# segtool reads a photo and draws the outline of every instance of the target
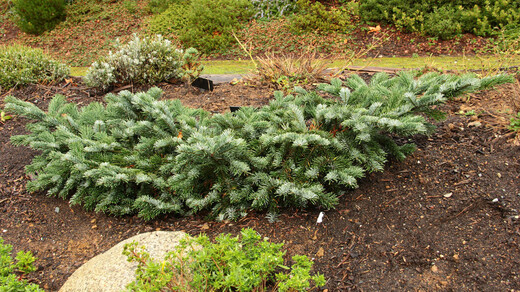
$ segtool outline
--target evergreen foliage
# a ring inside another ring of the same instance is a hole
[[[14,0],[13,2],[14,6],[15,18],[17,26],[25,32],[38,35],[48,30],[52,30],[55,26],[65,18],[65,4],[64,0]]]
[[[318,87],[335,98],[323,98],[318,92],[295,88],[295,96],[277,93],[269,105],[257,109],[245,107],[234,113],[211,115],[203,110],[186,108],[177,100],[159,100],[162,91],[154,87],[145,93],[122,92],[118,95],[106,95],[106,107],[96,102],[80,109],[58,95],[52,100],[46,113],[30,103],[11,97],[6,97],[6,110],[37,121],[27,126],[30,134],[11,137],[16,145],[27,145],[42,152],[25,169],[38,175],[26,185],[30,191],[45,190],[50,195],[68,198],[72,204],[83,204],[86,208],[118,215],[137,213],[145,219],[151,219],[161,214],[174,212],[183,215],[206,210],[219,219],[235,219],[251,209],[266,210],[276,214],[278,208],[292,206],[300,208],[315,206],[330,208],[335,207],[339,193],[357,186],[357,182],[366,172],[381,171],[389,156],[403,159],[414,150],[414,144],[397,144],[393,138],[432,133],[434,128],[421,113],[433,116],[440,114],[432,107],[452,97],[513,80],[510,76],[503,75],[478,79],[470,75],[456,76],[431,73],[416,79],[413,73],[403,72],[393,78],[383,73],[375,75],[368,85],[358,76],[352,76],[344,83],[338,79]]]

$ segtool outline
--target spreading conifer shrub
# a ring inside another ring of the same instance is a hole
[[[65,65],[51,59],[49,56],[45,55],[41,49],[36,49],[19,45],[11,46],[0,46],[0,89],[4,90],[14,87],[24,85],[31,83],[46,82],[46,83],[60,81],[70,74],[69,68]]]
[[[15,16],[15,21],[18,27],[23,31],[32,34],[40,34],[47,30],[51,30],[60,22],[65,18],[65,0],[13,0]]]
[[[290,268],[283,265],[283,258],[286,252],[282,250],[283,243],[275,244],[264,239],[255,231],[251,229],[242,229],[240,236],[232,237],[228,234],[222,234],[217,236],[213,244],[206,235],[184,238],[176,249],[166,254],[163,261],[158,262],[151,259],[149,255],[135,242],[125,245],[123,253],[129,260],[138,264],[136,272],[136,280],[127,286],[128,291],[265,291],[267,285],[277,286],[277,291],[307,291],[312,282],[316,286],[322,286],[326,283],[323,275],[318,274],[311,277],[310,273],[313,263],[307,256],[296,255],[292,258],[294,263]],[[286,273],[282,272],[275,273],[282,268],[290,271]]]
[[[123,85],[132,83],[139,84],[154,84],[172,79],[195,78],[199,75],[203,68],[198,61],[199,57],[198,51],[194,48],[190,48],[185,51],[175,48],[170,41],[158,35],[153,38],[139,38],[136,34],[134,37],[127,45],[122,45],[118,44],[119,50],[114,53],[110,52],[108,56],[98,61],[94,62],[88,70],[85,79],[85,83],[89,86],[107,89],[115,85]]]
[[[58,95],[50,102],[47,113],[30,103],[11,97],[6,97],[6,110],[37,121],[27,126],[30,134],[11,137],[12,144],[29,146],[42,152],[25,169],[36,177],[26,185],[29,191],[46,190],[49,195],[70,199],[71,204],[82,204],[88,209],[121,215],[137,213],[147,220],[165,213],[187,215],[206,210],[219,220],[243,216],[249,210],[266,210],[275,214],[280,207],[310,207],[333,208],[347,188],[357,188],[357,182],[366,172],[381,171],[389,157],[403,159],[414,150],[414,145],[404,142],[397,143],[393,138],[432,133],[434,128],[424,116],[439,114],[433,107],[449,98],[504,82],[512,82],[512,77],[503,75],[478,79],[470,75],[456,76],[431,73],[415,79],[413,73],[403,72],[393,78],[383,73],[374,76],[368,85],[356,74],[343,82],[338,79],[319,86],[320,90],[336,98],[324,98],[317,92],[296,88],[294,96],[277,93],[269,105],[258,109],[245,107],[234,113],[212,115],[204,110],[186,108],[177,100],[159,100],[162,91],[156,87],[141,93],[124,92],[106,95],[106,106],[96,102],[80,109]]]

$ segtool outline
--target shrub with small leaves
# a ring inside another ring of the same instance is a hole
[[[65,19],[65,4],[64,0],[13,0],[15,16],[15,21],[18,27],[25,32],[32,34],[40,34],[47,30],[51,30],[60,22]]]
[[[460,23],[455,16],[457,12],[455,8],[445,7],[441,7],[435,10],[431,13],[427,14],[424,21],[423,32],[428,35],[436,36],[444,40],[450,39],[457,35],[460,35],[462,32],[462,27]]]
[[[282,251],[283,243],[277,244],[271,243],[264,239],[253,229],[243,229],[240,236],[233,237],[228,234],[220,234],[213,244],[205,234],[194,238],[189,237],[184,239],[175,251],[168,253],[162,262],[153,262],[143,248],[139,249],[136,242],[125,246],[123,254],[127,256],[129,261],[137,262],[136,280],[127,287],[129,291],[263,291],[270,286],[277,287],[279,291],[304,291],[311,287],[312,283],[318,287],[323,286],[326,282],[323,275],[317,274],[311,277],[310,272],[314,263],[305,256],[297,255],[292,258],[294,263],[290,268],[283,265],[285,252]],[[283,270],[291,270],[287,273],[281,272]]]
[[[167,10],[151,19],[149,23],[149,32],[167,35],[175,34],[184,45],[194,47],[204,53],[220,52],[231,46],[235,41],[232,32],[240,30],[244,24],[248,22],[254,13],[253,6],[249,0],[198,0],[185,3],[176,3],[171,5]]]
[[[0,46],[0,90],[4,90],[23,85],[42,82],[47,83],[60,81],[70,74],[69,68],[65,65],[51,59],[49,56],[45,55],[41,49],[36,49],[19,45],[11,46]]]
[[[182,30],[188,28],[189,23],[188,20],[188,13],[190,10],[190,2],[187,0],[183,2],[176,1],[168,6],[165,10],[158,14],[150,18],[147,22],[147,33],[155,35],[156,34],[160,34],[165,36],[178,35],[180,34]]]
[[[115,85],[134,84],[155,84],[163,81],[176,80],[180,80],[187,74],[192,78],[196,78],[202,70],[200,64],[193,69],[192,66],[186,67],[187,61],[191,64],[195,63],[198,58],[198,54],[197,50],[190,48],[185,51],[175,48],[170,41],[158,35],[154,38],[139,38],[136,34],[134,37],[127,45],[119,45],[119,50],[114,53],[110,52],[108,56],[92,64],[85,77],[85,83],[89,86],[107,89]]]
[[[17,292],[43,292],[38,285],[29,283],[20,276],[21,275],[35,271],[36,269],[33,264],[36,259],[34,257],[31,252],[26,252],[22,251],[18,252],[15,258],[17,263],[14,263],[11,254],[13,246],[5,244],[2,238],[0,238],[0,291]]]
[[[349,21],[351,16],[342,8],[334,8],[328,9],[321,3],[317,1],[313,3],[308,0],[297,0],[298,8],[299,12],[290,18],[290,28],[293,32],[298,34],[306,32],[316,32],[320,33],[339,32],[345,32],[353,28]]]
[[[520,2],[509,0],[466,0],[462,1],[442,0],[433,1],[429,0],[365,0],[360,2],[360,15],[364,20],[371,21],[392,23],[399,27],[408,31],[415,31],[442,38],[448,39],[462,32],[471,33],[482,36],[494,35],[496,30],[512,24],[517,24],[520,20]]]

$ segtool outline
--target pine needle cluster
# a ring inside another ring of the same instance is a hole
[[[166,213],[185,215],[207,210],[219,220],[239,218],[249,210],[265,210],[275,214],[280,207],[311,207],[332,208],[337,204],[339,194],[350,188],[356,188],[358,181],[368,172],[381,171],[389,157],[403,159],[415,149],[413,143],[398,144],[394,138],[422,134],[431,134],[434,128],[424,115],[438,116],[435,106],[454,96],[511,81],[511,77],[503,75],[478,79],[469,75],[455,76],[430,73],[417,78],[409,71],[392,78],[385,74],[376,74],[368,85],[358,76],[349,77],[344,83],[337,79],[310,92],[296,87],[294,96],[277,93],[269,105],[257,109],[245,107],[234,113],[212,115],[204,110],[186,108],[177,100],[159,100],[162,91],[156,87],[141,93],[124,92],[106,95],[107,106],[95,102],[81,109],[58,95],[51,102],[46,113],[30,103],[6,97],[6,109],[37,121],[27,126],[31,134],[12,137],[12,142],[19,145],[27,145],[42,152],[26,168],[29,173],[37,174],[35,179],[27,184],[29,191],[46,190],[49,195],[67,198],[74,204],[82,204],[88,209],[119,215],[136,213],[147,220]],[[323,91],[334,98],[322,97]]]

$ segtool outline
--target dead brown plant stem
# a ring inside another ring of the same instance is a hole
[[[246,53],[249,57],[253,63],[255,67],[255,69],[258,68],[258,65],[254,59],[249,49],[248,51],[247,49],[244,45],[239,39],[236,35],[234,31],[232,31],[232,34],[233,36],[236,40],[240,46]]]

